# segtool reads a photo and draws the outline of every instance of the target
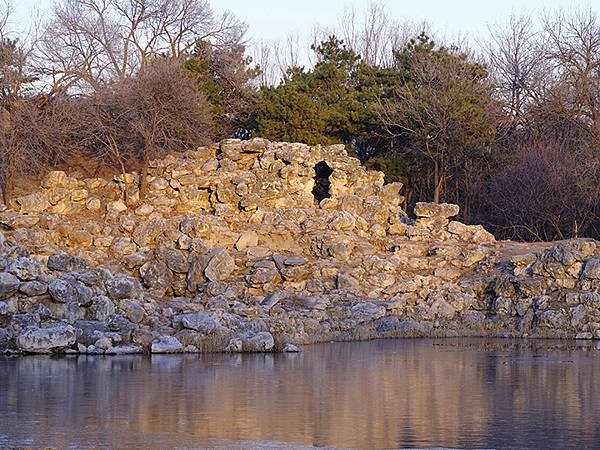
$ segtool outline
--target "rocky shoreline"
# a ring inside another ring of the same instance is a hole
[[[248,141],[230,140],[151,163],[150,192],[140,201],[135,174],[123,174],[111,180],[50,172],[37,191],[18,198],[0,212],[0,353],[73,353],[92,354],[298,351],[300,346],[320,342],[399,337],[455,337],[459,336],[600,339],[600,243],[589,239],[533,244],[497,241],[480,226],[468,226],[450,219],[459,213],[457,205],[417,204],[414,220],[401,211],[400,183],[384,185],[382,173],[366,170],[340,146],[316,147],[255,139]]]

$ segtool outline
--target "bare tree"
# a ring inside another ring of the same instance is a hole
[[[544,57],[552,70],[545,80],[541,112],[557,117],[584,130],[592,138],[596,145],[600,145],[600,24],[595,13],[589,10],[577,10],[569,13],[559,12],[551,16],[545,16],[543,25]]]
[[[490,226],[500,235],[523,240],[548,240],[569,238],[593,233],[593,227],[599,225],[600,203],[600,186],[597,181],[600,176],[600,161],[591,157],[592,149],[574,148],[570,139],[541,136],[519,138],[513,143],[509,157],[501,171],[493,176],[487,186],[486,198],[489,211]]]
[[[540,34],[533,29],[533,23],[529,17],[512,15],[505,26],[490,29],[490,40],[485,47],[486,56],[496,88],[496,93],[505,106],[507,114],[511,121],[513,126],[522,125],[529,105],[536,103],[540,93],[540,86],[545,74],[544,67],[544,59],[540,47],[539,38]]]
[[[147,175],[150,160],[168,152],[185,150],[210,141],[210,119],[209,106],[192,81],[178,63],[167,60],[159,60],[145,66],[139,73],[134,76],[104,87],[84,101],[83,108],[86,112],[83,118],[88,124],[86,147],[87,154],[99,161],[106,163],[122,172],[131,169],[139,169],[141,173],[139,182],[140,188],[140,197],[144,196],[147,190]]]
[[[178,58],[192,49],[198,40],[207,40],[216,45],[226,46],[240,41],[245,31],[245,26],[228,12],[218,17],[206,0],[64,0],[55,4],[51,17],[40,39],[36,59],[40,73],[44,75],[54,90],[76,89],[83,92],[96,90],[108,82],[124,79],[133,75],[149,61],[160,56]]]

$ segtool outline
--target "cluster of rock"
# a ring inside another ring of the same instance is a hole
[[[123,174],[111,180],[70,177],[64,172],[49,172],[38,191],[18,198],[0,213],[0,347],[0,351],[104,353],[231,351],[296,351],[299,345],[325,341],[414,336],[519,336],[600,339],[600,243],[588,239],[536,246],[496,241],[485,229],[450,220],[459,213],[457,205],[417,203],[414,221],[401,210],[400,183],[384,184],[381,172],[368,171],[341,146],[310,146],[254,139],[247,141],[230,140],[151,163],[148,193],[140,200],[136,173]]]

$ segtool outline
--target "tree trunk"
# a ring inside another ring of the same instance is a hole
[[[435,160],[434,163],[434,181],[435,185],[434,190],[434,203],[440,203],[441,190],[442,186],[442,177],[441,177],[439,164],[437,160]]]
[[[145,153],[143,160],[143,164],[141,172],[140,184],[139,188],[140,194],[140,200],[144,199],[147,193],[148,189],[148,179],[147,181],[148,176],[149,162],[148,152]]]
[[[2,201],[7,207],[9,206],[12,198],[13,192],[13,181],[12,177],[8,171],[6,167],[2,169],[2,173],[0,178],[1,182]]]

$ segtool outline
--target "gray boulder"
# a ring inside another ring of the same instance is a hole
[[[0,272],[0,299],[8,298],[10,296],[18,290],[20,283],[19,279],[11,273],[7,272]]]
[[[152,341],[151,347],[151,353],[178,353],[183,352],[183,346],[177,338],[173,336],[161,336]]]
[[[251,336],[242,339],[242,347],[244,352],[268,352],[273,350],[275,344],[273,336],[270,332],[259,332]]]
[[[589,259],[586,263],[583,269],[581,276],[584,279],[600,280],[600,257],[595,257]]]
[[[100,322],[108,321],[115,313],[115,306],[113,302],[107,297],[102,295],[97,295],[92,298],[92,304],[90,310],[93,320],[102,321]]]
[[[120,302],[119,306],[122,311],[127,319],[133,323],[139,323],[143,320],[145,315],[145,311],[143,307],[138,303],[129,299],[125,299]]]
[[[58,278],[51,282],[48,288],[51,297],[54,302],[61,303],[67,303],[74,302],[78,301],[78,295],[76,286],[74,280]]]
[[[225,249],[217,249],[210,260],[204,272],[205,276],[211,281],[216,282],[225,281],[235,269],[235,261]]]
[[[138,280],[132,277],[124,275],[118,275],[106,281],[105,285],[107,290],[107,295],[113,300],[131,299],[140,298],[142,294],[142,289]]]
[[[88,266],[88,261],[82,258],[74,256],[69,255],[65,253],[57,253],[49,257],[47,264],[48,269],[57,271],[70,272],[79,272],[87,270]]]
[[[193,313],[185,314],[178,316],[174,318],[174,322],[180,322],[183,328],[194,330],[204,334],[209,334],[215,330],[218,326],[218,323],[208,314],[199,312],[197,313]]]
[[[60,325],[49,328],[27,327],[16,339],[17,348],[22,351],[29,353],[49,353],[55,350],[67,347],[75,343],[76,336],[75,329],[70,325]]]
[[[26,281],[20,284],[19,291],[29,297],[32,297],[42,295],[48,292],[48,284],[35,280],[31,281]]]
[[[34,280],[40,276],[41,271],[39,266],[37,262],[29,258],[25,258],[21,257],[16,259],[11,262],[7,270],[14,275],[22,281],[27,281]]]

